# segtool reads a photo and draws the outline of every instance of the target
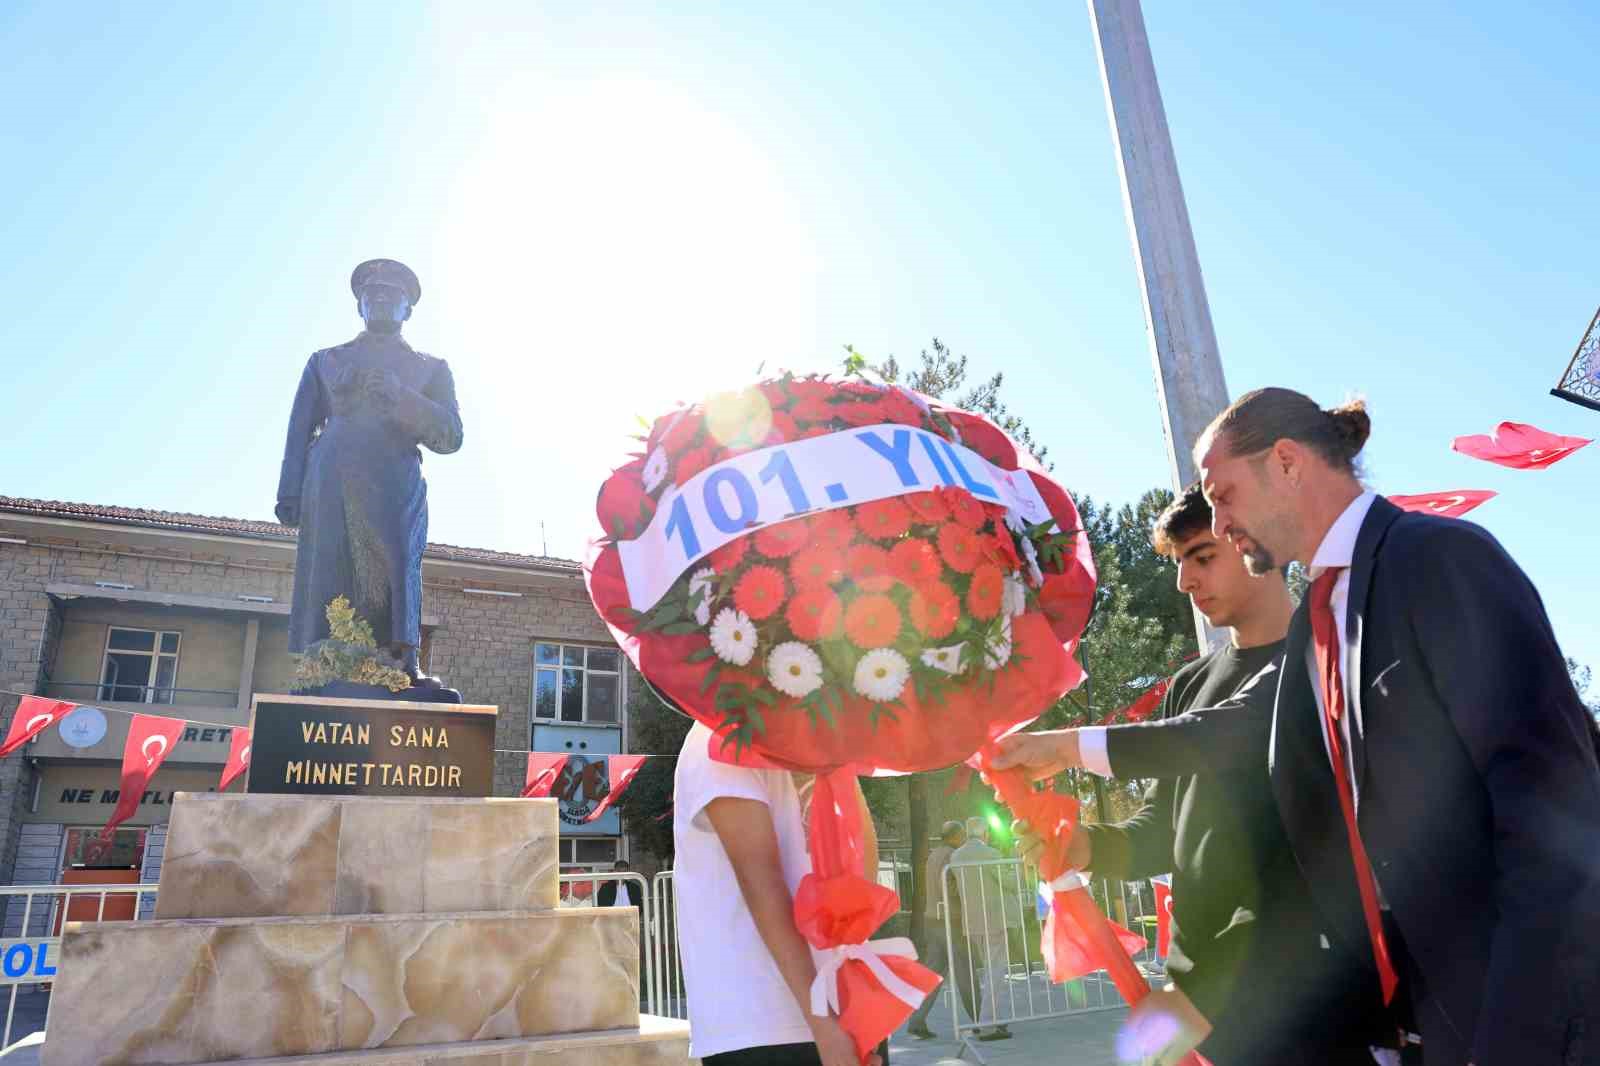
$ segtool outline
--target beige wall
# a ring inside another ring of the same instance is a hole
[[[54,661],[49,665],[49,675],[55,684],[100,681],[108,629],[112,626],[180,632],[177,688],[237,691],[243,652],[245,622],[238,618],[168,609],[104,603],[72,602],[63,609],[63,626]],[[227,696],[207,696],[196,693],[179,700],[180,704],[228,704],[235,701]],[[58,691],[62,698],[90,701],[96,697],[93,689],[75,688]]]
[[[273,617],[262,619],[260,623],[253,687],[254,693],[288,693],[293,686],[294,666],[288,651],[288,622],[284,619]]]

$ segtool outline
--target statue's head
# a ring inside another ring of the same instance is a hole
[[[420,299],[420,284],[414,273],[402,263],[387,259],[373,259],[356,266],[351,278],[351,288],[357,300],[359,312],[369,331],[377,333],[398,333],[411,314],[412,308]]]

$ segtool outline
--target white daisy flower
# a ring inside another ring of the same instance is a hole
[[[1020,511],[1013,507],[1007,507],[1004,516],[1004,522],[1009,531],[1021,537],[1026,532],[1026,523]]]
[[[754,626],[746,614],[733,608],[724,608],[717,615],[711,626],[709,635],[713,650],[719,658],[734,665],[743,666],[749,662],[757,649],[757,634]]]
[[[698,625],[705,626],[709,624],[711,616],[711,604],[715,574],[714,568],[706,567],[695,572],[690,579],[688,589],[689,602],[694,603],[694,616]]]
[[[823,664],[817,653],[806,644],[794,640],[777,645],[767,657],[767,676],[774,687],[785,694],[797,698],[804,697],[819,688],[822,683]]]
[[[1026,589],[1021,579],[1014,574],[1007,574],[1004,579],[1002,600],[1003,612],[1007,618],[1025,613],[1027,606]]]
[[[961,654],[965,642],[943,647],[929,648],[921,653],[920,660],[925,666],[943,671],[948,674],[957,674],[961,669]]]
[[[990,670],[998,670],[1009,662],[1013,650],[1012,627],[1010,616],[1002,617],[999,636],[990,638],[986,643],[984,657],[985,667]]]
[[[1023,558],[1027,568],[1029,584],[1036,588],[1042,585],[1044,578],[1038,562],[1037,551],[1031,539],[1024,537],[1021,541]]]
[[[651,453],[645,463],[641,476],[645,491],[652,493],[659,487],[667,474],[668,462],[664,447],[658,445]]]
[[[881,648],[867,652],[857,664],[853,680],[855,690],[861,695],[875,702],[887,702],[896,699],[902,691],[909,676],[909,664],[899,652],[889,648]]]

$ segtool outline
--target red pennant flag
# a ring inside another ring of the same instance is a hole
[[[1388,500],[1403,510],[1441,515],[1447,517],[1460,517],[1496,496],[1497,492],[1486,490],[1457,490],[1411,495],[1390,495]]]
[[[642,767],[647,757],[643,755],[607,755],[607,764],[609,788],[607,793],[585,819],[585,822],[594,822],[618,799]]]
[[[50,725],[60,720],[77,707],[75,703],[47,699],[35,696],[23,696],[16,710],[4,743],[0,747],[0,757],[7,756],[37,735]]]
[[[529,752],[524,787],[521,794],[522,798],[541,798],[548,797],[560,776],[568,756],[564,753]]]
[[[1114,720],[1134,723],[1144,721],[1150,717],[1159,706],[1171,682],[1171,678],[1166,678],[1152,686],[1134,702],[1116,712],[1110,717]]]
[[[249,767],[251,750],[251,733],[249,729],[236,727],[232,730],[229,753],[226,760],[218,790],[220,792],[226,791],[230,784]]]
[[[1157,914],[1157,938],[1156,953],[1158,957],[1165,958],[1169,953],[1171,937],[1172,899],[1170,875],[1162,875],[1151,879],[1154,895],[1154,901]]]
[[[1493,434],[1461,436],[1453,440],[1452,449],[1468,456],[1516,469],[1543,469],[1590,443],[1590,439],[1554,434],[1530,425],[1506,421],[1500,424]]]
[[[111,839],[116,826],[135,813],[148,783],[158,768],[181,738],[187,721],[153,715],[135,714],[132,718],[124,751],[118,803],[100,836],[107,840]]]

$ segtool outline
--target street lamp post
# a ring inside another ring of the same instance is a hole
[[[1199,262],[1139,0],[1088,0],[1118,158],[1126,211],[1140,282],[1174,487],[1180,493],[1197,478],[1190,451],[1207,424],[1228,405],[1228,396]],[[1215,645],[1224,637],[1195,612],[1196,629],[1201,649]]]

